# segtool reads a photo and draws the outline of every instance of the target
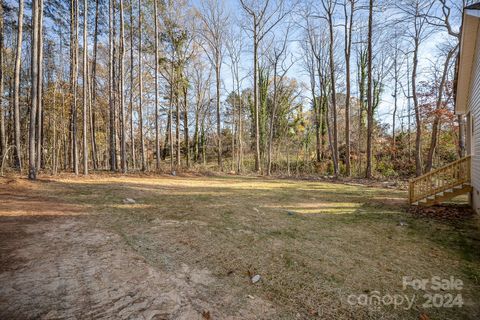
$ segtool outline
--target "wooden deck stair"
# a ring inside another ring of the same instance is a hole
[[[410,205],[416,205],[429,206],[441,203],[459,195],[471,192],[472,188],[470,184],[471,180],[470,166],[471,164],[471,157],[467,156],[409,181],[409,201]]]

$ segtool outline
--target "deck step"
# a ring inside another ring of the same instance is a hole
[[[472,188],[469,183],[466,183],[459,185],[441,192],[439,192],[433,195],[428,196],[411,204],[417,206],[421,205],[422,206],[429,206],[437,204],[451,199],[459,195],[471,192]]]

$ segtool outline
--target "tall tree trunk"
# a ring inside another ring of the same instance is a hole
[[[142,7],[141,0],[139,0],[138,5],[138,22],[139,42],[138,46],[139,74],[139,115],[140,137],[140,145],[141,151],[142,165],[141,170],[146,172],[147,168],[145,150],[145,146],[143,124],[143,106],[142,102],[143,96],[143,86],[142,63]]]
[[[173,88],[175,81],[175,76],[174,72],[173,61],[172,62],[172,67],[171,74],[172,80],[170,83],[170,99],[168,109],[169,127],[170,125],[168,132],[168,138],[170,141],[170,170],[173,174],[174,170],[173,151]]]
[[[159,107],[158,102],[159,104],[158,89],[158,79],[159,65],[158,61],[159,57],[158,52],[158,45],[159,41],[158,32],[158,5],[157,0],[153,0],[154,2],[154,22],[155,26],[154,30],[155,34],[155,136],[156,170],[160,170],[160,147],[159,124]]]
[[[133,12],[133,0],[131,0],[130,3],[130,68],[131,66],[130,73],[130,103],[129,108],[130,112],[130,134],[131,150],[131,154],[132,166],[133,170],[136,170],[136,150],[135,145],[134,124],[134,120],[133,122],[134,114],[133,98],[134,92],[134,76],[133,72],[134,66],[134,35],[133,31],[134,27]]]
[[[169,126],[168,130],[168,134],[170,149],[170,170],[173,175],[174,171],[174,154],[173,133],[173,108],[174,90],[175,76],[174,63],[172,58],[171,65],[171,69],[170,74],[171,78],[170,85],[169,108],[168,125]]]
[[[346,155],[345,159],[346,171],[345,173],[347,177],[351,175],[350,152],[351,154],[350,135],[350,107],[351,85],[350,64],[351,50],[353,27],[353,21],[355,6],[355,0],[350,0],[350,17],[348,18],[347,10],[346,5],[344,6],[346,22],[349,24],[345,23],[345,50],[346,84],[345,121],[345,139],[346,147],[345,151]]]
[[[418,59],[419,43],[419,39],[417,35],[414,40],[413,65],[412,73],[411,77],[412,81],[412,92],[416,122],[416,129],[415,152],[416,176],[422,175],[422,146],[421,142],[422,126],[420,115],[419,105],[417,93],[417,83],[416,85],[417,77]]]
[[[14,157],[14,167],[18,169],[21,174],[22,170],[22,161],[21,138],[20,113],[19,101],[20,93],[20,80],[22,47],[23,29],[24,0],[19,0],[18,19],[17,41],[16,50],[15,62],[14,79],[14,105],[13,109],[14,113],[14,138],[15,142]]]
[[[77,132],[77,86],[78,64],[78,0],[71,0],[71,32],[70,36],[71,64],[70,73],[71,105],[71,156],[73,168],[76,175],[78,175],[78,155]]]
[[[120,144],[121,154],[121,169],[123,173],[127,173],[127,166],[126,143],[125,125],[124,88],[124,58],[125,47],[124,20],[124,1],[120,0],[120,62],[120,88],[119,92],[120,98],[120,129],[121,135],[120,139],[121,145]]]
[[[254,84],[253,82],[254,90],[254,101],[255,123],[255,170],[257,173],[261,172],[260,149],[260,135],[259,112],[259,102],[258,97],[259,93],[258,82],[258,48],[259,42],[257,38],[257,21],[255,16],[254,18],[254,28],[253,41],[254,45],[253,49],[254,57],[253,55],[254,68],[253,73],[254,71]]]
[[[37,94],[37,129],[36,138],[37,142],[36,147],[37,148],[36,155],[36,167],[37,171],[40,171],[42,167],[43,151],[43,126],[44,122],[43,117],[43,0],[39,4],[40,15],[39,13],[38,46],[38,71]]]
[[[222,156],[222,146],[221,125],[220,102],[220,87],[221,83],[220,74],[221,63],[220,61],[219,52],[215,52],[215,63],[216,85],[216,106],[217,128],[217,160],[220,171],[223,171]]]
[[[53,109],[54,111],[52,112],[53,116],[53,126],[52,147],[52,174],[55,175],[57,174],[58,159],[57,152],[57,130],[56,119],[57,115],[56,108],[56,93],[57,85],[58,84],[54,83],[53,88]]]
[[[392,118],[392,159],[395,159],[396,155],[396,118],[398,107],[398,87],[399,79],[398,52],[398,45],[396,42],[395,46],[394,61],[393,69],[394,67],[394,108]],[[396,37],[396,32],[395,35]]]
[[[334,175],[338,177],[339,171],[339,167],[338,162],[339,158],[338,147],[338,138],[337,115],[336,88],[335,66],[334,55],[334,32],[333,17],[331,11],[328,14],[329,29],[330,39],[329,50],[330,70],[331,92],[332,109],[333,119],[333,145],[332,156],[334,168]]]
[[[195,120],[194,131],[193,144],[194,142],[193,151],[193,159],[195,163],[199,160],[199,112],[200,108],[197,103],[197,106],[195,112]]]
[[[116,137],[115,126],[116,116],[114,100],[114,37],[113,33],[114,25],[114,0],[109,0],[109,111],[110,109],[109,116],[109,124],[110,128],[109,133],[109,162],[111,171],[115,171],[117,166],[116,163]]]
[[[180,112],[179,93],[180,95],[179,89],[179,85],[180,81],[176,83],[175,88],[175,95],[176,117],[176,125],[175,129],[176,139],[176,162],[177,170],[179,170],[181,165],[181,151],[180,130]],[[180,75],[177,76],[180,80],[182,79]]]
[[[237,173],[240,174],[242,170],[243,164],[243,151],[242,130],[242,100],[240,90],[240,86],[238,74],[238,67],[237,70],[236,74],[237,90],[237,95],[239,100],[238,119],[238,145],[237,150],[238,148],[237,165]]]
[[[267,166],[267,175],[270,176],[271,174],[272,160],[273,138],[276,112],[277,104],[277,63],[278,65],[278,60],[274,63],[273,70],[273,102],[272,109],[270,117],[270,124],[268,142]]]
[[[366,176],[367,180],[372,178],[372,160],[373,126],[373,109],[372,84],[373,52],[373,0],[369,0],[369,6],[368,39],[367,62],[367,75],[368,79],[367,90],[367,102],[368,106],[367,115],[368,119],[367,138],[367,157]]]
[[[96,93],[97,87],[96,77],[97,63],[98,35],[99,11],[99,4],[100,0],[96,0],[95,19],[94,41],[93,54],[92,70],[90,84],[91,84],[90,103],[91,138],[92,161],[94,170],[98,170],[98,163],[96,135],[96,107],[92,109],[92,105],[96,106],[97,97]],[[94,103],[92,104],[92,99]]]
[[[358,129],[358,149],[357,151],[358,157],[357,161],[358,167],[359,174],[362,170],[362,146],[364,130],[364,111],[366,111],[365,104],[366,88],[367,76],[366,72],[367,66],[367,52],[361,49],[359,54],[357,66],[359,75],[358,78],[359,104]]]
[[[185,83],[183,86],[184,106],[184,131],[185,151],[186,165],[188,169],[190,166],[190,147],[189,140],[188,119],[188,101],[187,97],[188,93],[188,87]]]
[[[3,98],[4,88],[3,79],[4,81],[3,72],[3,55],[4,39],[3,32],[4,34],[3,25],[3,0],[0,0],[0,67],[0,83],[0,164],[2,163],[6,154],[7,150],[7,143],[5,127],[5,111],[3,105]]]
[[[31,107],[30,112],[29,135],[29,169],[28,178],[32,180],[36,180],[36,167],[35,154],[36,150],[35,145],[35,137],[36,121],[38,98],[38,82],[40,81],[39,76],[39,55],[38,48],[39,50],[40,25],[40,15],[42,14],[41,9],[43,5],[41,0],[34,0],[32,4],[32,24],[31,69]]]
[[[312,65],[309,71],[310,77],[310,88],[312,96],[312,106],[314,113],[315,136],[315,140],[316,160],[318,164],[321,160],[321,147],[320,149],[321,141],[320,129],[319,114],[319,102],[316,96],[316,92],[315,87],[316,87],[315,80],[315,58],[312,54],[312,56],[308,58],[311,60]]]
[[[84,8],[83,45],[83,130],[82,134],[83,138],[83,171],[84,175],[88,175],[88,154],[87,131],[87,126],[88,92],[88,0],[84,0]]]

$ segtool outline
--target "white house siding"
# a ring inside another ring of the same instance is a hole
[[[467,121],[471,121],[471,126],[466,126],[471,129],[471,138],[470,150],[472,157],[472,166],[471,171],[472,177],[472,185],[474,189],[472,196],[473,208],[478,212],[480,212],[480,45],[480,33],[478,33],[476,47],[474,67],[472,71],[471,83],[468,109],[471,113],[467,117]],[[470,136],[468,133],[466,137]]]

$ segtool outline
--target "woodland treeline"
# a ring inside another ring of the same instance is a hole
[[[464,152],[464,119],[453,115],[455,71],[460,39],[461,13],[466,0],[199,0],[0,0],[0,146],[1,172],[16,171],[35,179],[38,173],[55,174],[62,171],[87,175],[91,170],[131,171],[174,171],[203,169],[270,174],[313,174],[366,177],[406,177],[420,174],[462,156]]]

